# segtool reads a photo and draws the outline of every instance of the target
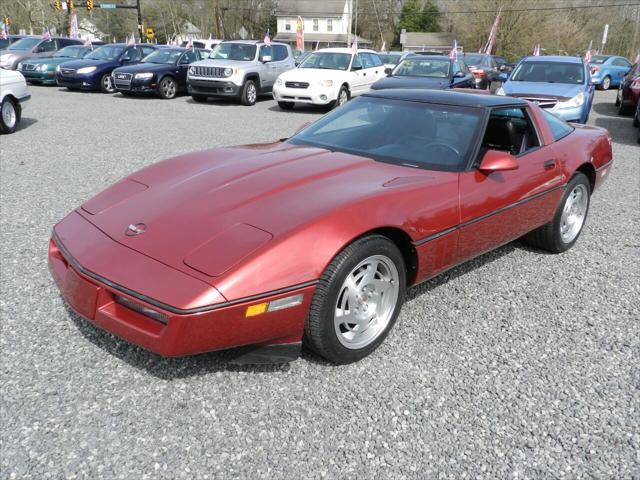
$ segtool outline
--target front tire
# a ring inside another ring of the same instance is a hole
[[[19,112],[15,102],[10,97],[5,97],[0,106],[0,131],[5,134],[10,134],[15,132],[17,128],[19,117]]]
[[[256,83],[252,80],[247,80],[244,84],[242,90],[241,97],[241,101],[242,105],[248,106],[252,106],[256,104],[258,94],[257,89]]]
[[[604,77],[600,85],[598,85],[598,89],[603,90],[607,90],[610,88],[611,84],[611,79],[608,75]]]
[[[342,85],[338,93],[338,95],[333,105],[334,108],[337,108],[347,103],[350,97],[349,92],[349,91],[346,86]]]
[[[566,251],[572,247],[578,239],[586,221],[590,202],[591,188],[588,178],[583,173],[577,172],[567,185],[564,193],[552,221],[526,235],[523,239],[531,245],[555,253],[560,253]]]
[[[173,78],[169,77],[165,77],[160,83],[158,89],[159,87],[159,93],[161,98],[166,99],[172,99],[176,97],[177,93],[177,86],[176,82]]]
[[[116,92],[116,89],[114,85],[111,76],[111,74],[106,74],[102,76],[100,84],[101,86],[101,90],[103,93],[107,93],[111,94]]]
[[[351,363],[367,356],[381,344],[393,326],[401,309],[406,289],[406,269],[402,254],[393,242],[381,235],[371,235],[355,241],[340,252],[327,267],[316,288],[305,325],[304,342],[306,346],[326,359],[337,364]]]

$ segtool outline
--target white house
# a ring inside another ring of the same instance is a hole
[[[280,0],[276,11],[277,23],[277,33],[274,40],[286,42],[295,46],[296,40],[297,19],[299,15],[303,19],[304,43],[305,50],[311,50],[317,48],[347,46],[355,39],[355,34],[349,35],[350,31],[349,26],[353,5],[353,1],[347,0],[342,1],[336,0],[326,2],[319,0]],[[359,45],[366,46],[372,42],[357,36]]]

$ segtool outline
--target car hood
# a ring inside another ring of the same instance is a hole
[[[562,98],[572,98],[580,92],[585,90],[583,85],[556,83],[508,81],[504,84],[503,89],[506,95],[517,95],[522,96],[526,95],[541,96],[548,96]]]
[[[177,67],[173,64],[165,64],[143,63],[139,63],[137,64],[120,67],[113,71],[116,71],[122,73],[129,73],[152,72],[163,72],[171,70]]]
[[[144,169],[119,182],[86,202],[78,212],[115,241],[172,267],[190,274],[194,273],[189,265],[211,277],[222,274],[247,254],[243,249],[255,250],[270,242],[278,241],[304,226],[352,203],[392,189],[386,183],[416,170],[379,162],[362,157],[316,148],[279,143],[219,149],[176,157]],[[202,247],[209,245],[210,251],[225,252],[224,258],[215,259],[216,265],[198,268],[198,257],[202,260]],[[437,181],[438,172],[429,172],[429,182]],[[237,251],[227,252],[237,246]],[[137,229],[145,230],[137,235]]]
[[[72,57],[55,57],[52,56],[48,57],[41,57],[35,58],[29,61],[30,64],[36,64],[34,65],[43,64],[51,64],[55,65],[67,62],[74,61]]]
[[[416,89],[445,89],[449,88],[451,84],[449,79],[445,78],[404,77],[396,77],[392,76],[381,79],[372,85],[373,89],[407,88]]]
[[[331,79],[348,74],[348,71],[324,69],[304,68],[296,68],[280,74],[280,78],[285,81],[305,81],[310,83],[322,80]]]
[[[199,66],[222,67],[238,68],[242,69],[255,68],[257,62],[253,61],[239,61],[220,59],[208,59],[192,63],[191,66]]]
[[[120,64],[114,60],[105,61],[107,60],[83,59],[78,60],[72,60],[64,63],[65,68],[68,68],[76,70],[85,67],[95,66],[100,68],[101,67],[108,67]]]

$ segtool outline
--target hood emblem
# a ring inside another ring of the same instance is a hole
[[[125,235],[130,236],[135,236],[140,235],[146,232],[147,228],[146,224],[142,223],[139,223],[135,224],[131,224],[127,227],[125,231]]]

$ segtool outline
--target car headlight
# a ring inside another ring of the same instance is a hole
[[[497,95],[505,96],[506,94],[503,88],[501,86],[500,89],[499,87],[495,93]]]
[[[557,108],[573,108],[582,106],[585,102],[585,97],[584,93],[580,92],[569,100],[557,103]]]
[[[86,74],[94,72],[97,68],[96,66],[91,66],[89,67],[84,67],[77,70],[77,73],[80,74]]]
[[[196,71],[195,67],[190,67],[188,71],[189,74],[194,75]]]
[[[223,73],[225,77],[229,77],[233,75],[234,71],[232,68],[225,68]]]
[[[135,79],[148,79],[152,78],[154,74],[150,72],[146,72],[142,73],[139,73],[135,74]]]
[[[276,80],[276,85],[281,85],[283,84],[283,80],[282,79],[278,77]]]
[[[37,67],[37,70],[43,72],[41,71],[46,71],[48,66],[47,64],[42,64]]]
[[[16,69],[18,70],[22,70],[23,63],[21,62],[20,61],[17,65]]]
[[[332,87],[333,85],[333,80],[323,80],[321,81],[320,82],[320,86],[328,87]]]

